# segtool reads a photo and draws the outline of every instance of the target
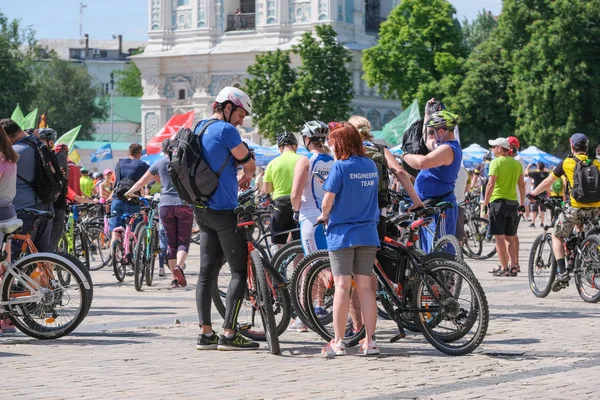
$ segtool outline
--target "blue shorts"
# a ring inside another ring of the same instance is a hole
[[[115,198],[111,204],[111,217],[109,221],[109,228],[111,232],[118,227],[124,227],[125,223],[123,216],[125,214],[131,214],[136,213],[140,211],[140,207],[139,203],[131,204]]]

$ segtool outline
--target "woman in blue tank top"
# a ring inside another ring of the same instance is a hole
[[[436,203],[443,201],[451,203],[455,206],[447,210],[445,222],[445,234],[455,234],[458,215],[458,210],[454,189],[462,161],[462,152],[459,141],[455,138],[454,130],[458,121],[458,116],[443,109],[433,114],[430,120],[426,123],[428,147],[432,150],[428,155],[405,154],[402,160],[414,168],[421,170],[415,182],[415,188],[421,200],[434,199]],[[433,245],[433,239],[427,230],[423,230],[421,237],[423,248],[429,252]],[[429,227],[435,233],[437,220]]]

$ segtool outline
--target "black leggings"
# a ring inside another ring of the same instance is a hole
[[[196,292],[196,301],[200,325],[211,325],[211,314],[212,290],[214,282],[217,277],[218,267],[222,265],[225,256],[231,272],[231,278],[227,293],[226,310],[223,326],[224,329],[234,329],[236,323],[235,318],[241,306],[247,285],[247,266],[248,254],[246,241],[242,233],[237,231],[237,220],[232,211],[219,211],[207,209],[196,209],[195,214],[196,220],[200,228],[200,247],[201,263]]]

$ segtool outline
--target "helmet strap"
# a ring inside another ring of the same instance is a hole
[[[436,143],[439,145],[440,144],[444,141],[444,139],[450,131],[446,128],[444,128],[446,131],[446,133],[440,137],[438,135],[438,129],[435,129],[434,134],[436,139]]]
[[[228,117],[225,116],[225,108],[223,114],[225,122],[230,123],[234,111],[236,110],[237,106],[231,102],[230,103],[232,106],[230,113]]]

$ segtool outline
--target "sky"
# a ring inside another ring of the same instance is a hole
[[[80,0],[0,0],[0,11],[12,19],[21,19],[24,27],[31,26],[36,32],[36,39],[79,39],[80,13]],[[113,35],[123,34],[124,40],[147,40],[148,12],[148,0],[84,0],[83,3],[87,5],[83,10],[83,33],[88,33],[91,39],[106,40],[111,39]],[[464,16],[472,20],[482,8],[493,12],[496,16],[500,13],[502,0],[450,0],[457,10],[457,17],[461,22]]]

